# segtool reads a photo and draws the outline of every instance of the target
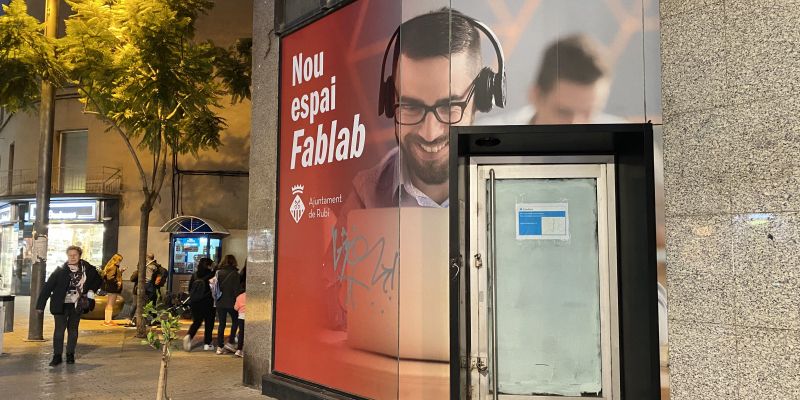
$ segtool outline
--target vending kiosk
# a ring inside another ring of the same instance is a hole
[[[211,258],[216,264],[221,259],[222,239],[230,234],[221,224],[208,219],[191,216],[179,216],[165,223],[160,231],[170,233],[169,270],[168,288],[171,293],[188,292],[188,284],[197,264],[201,258]]]

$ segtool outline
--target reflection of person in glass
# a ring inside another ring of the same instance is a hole
[[[626,121],[618,117],[602,113],[607,101],[611,82],[609,65],[596,42],[584,34],[576,34],[559,39],[548,46],[544,52],[540,67],[528,92],[529,105],[515,111],[480,121],[480,124],[493,125],[503,125],[621,123]]]
[[[391,73],[381,84],[380,113],[394,119],[399,148],[393,150],[375,167],[359,174],[354,180],[354,191],[344,209],[386,207],[401,205],[405,206],[444,207],[449,206],[448,191],[449,125],[471,125],[476,110],[489,111],[494,103],[502,105],[504,101],[504,75],[502,71],[496,74],[488,68],[481,69],[480,30],[484,31],[495,44],[499,59],[501,51],[493,33],[482,24],[454,10],[445,9],[416,17],[403,23],[398,30],[401,40],[390,41],[386,56],[394,49]],[[502,59],[498,67],[502,70]]]

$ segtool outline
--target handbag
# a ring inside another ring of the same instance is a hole
[[[77,301],[75,305],[76,310],[80,312],[81,314],[85,314],[93,310],[95,306],[95,301],[88,298],[87,294],[81,294]]]

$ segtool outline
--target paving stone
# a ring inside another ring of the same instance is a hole
[[[4,334],[4,345],[3,354],[0,358],[0,398],[17,400],[36,399],[97,398],[120,399],[136,399],[155,398],[160,365],[160,352],[140,343],[141,339],[135,338],[135,328],[113,327],[103,327],[100,320],[81,320],[75,365],[62,364],[52,369],[47,365],[52,356],[52,346],[53,318],[49,313],[45,313],[44,326],[45,342],[27,342],[29,297],[16,297],[14,332]],[[173,351],[168,372],[168,395],[172,400],[217,398],[271,400],[256,389],[244,386],[242,382],[242,359],[229,354],[220,356],[210,351],[202,351],[202,344],[189,353],[177,349]],[[202,339],[202,328],[195,339]],[[188,329],[188,321],[184,321],[183,328]]]

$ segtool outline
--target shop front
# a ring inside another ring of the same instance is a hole
[[[117,250],[119,219],[118,212],[118,200],[114,198],[53,198],[50,207],[50,221],[48,233],[48,250],[46,272],[46,277],[66,261],[65,249],[72,244],[83,248],[83,258],[95,266],[102,267],[103,261],[109,259]],[[33,263],[33,225],[35,221],[36,203],[31,200],[10,201],[0,209],[0,270],[11,270],[14,292],[18,295],[29,295],[30,289],[31,270]]]
[[[65,249],[71,245],[76,245],[81,247],[83,251],[83,259],[94,265],[99,267],[117,251],[117,236],[119,220],[116,200],[88,199],[77,200],[57,200],[51,201],[50,210],[50,223],[48,229],[48,248],[46,276],[50,275],[54,270],[66,262],[66,256]],[[35,221],[36,211],[36,202],[29,202],[27,210],[23,215],[23,222],[26,228],[24,238],[28,244],[32,245],[32,228]]]
[[[0,206],[0,295],[22,294],[17,290],[22,284],[22,269],[16,267],[17,259],[17,253],[19,238],[19,230],[14,217],[14,208],[10,205]]]

